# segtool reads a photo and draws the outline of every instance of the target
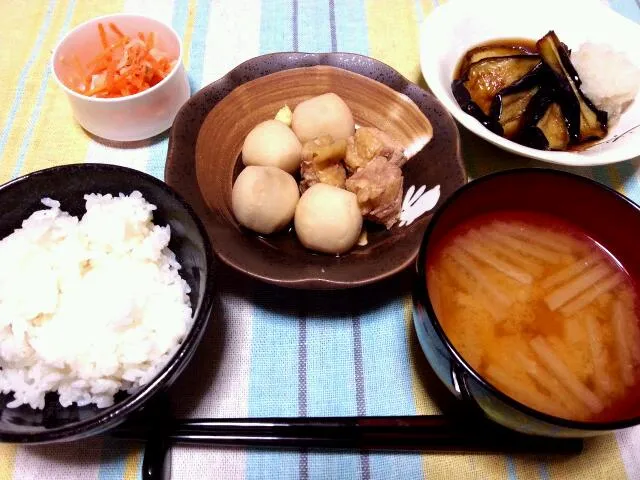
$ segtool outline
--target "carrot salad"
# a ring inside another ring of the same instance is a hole
[[[77,55],[72,58],[72,73],[69,83],[70,88],[83,95],[100,98],[111,98],[132,95],[143,91],[155,85],[164,79],[172,70],[176,61],[157,48],[153,31],[146,34],[140,32],[134,37],[126,36],[114,23],[108,23],[107,28],[100,22],[98,29],[102,49],[88,64],[82,65]]]

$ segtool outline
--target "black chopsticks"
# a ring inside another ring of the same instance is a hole
[[[265,447],[283,449],[319,449],[373,451],[407,451],[459,453],[463,452],[550,455],[568,455],[581,453],[583,444],[581,439],[557,439],[520,434],[480,417],[462,415],[455,419],[448,415],[429,415],[423,416],[367,417],[320,417],[229,419],[187,419],[175,420],[158,418],[126,422],[110,433],[115,437],[146,442],[142,471],[143,480],[168,479],[170,475],[170,462],[165,461],[170,444],[203,444],[220,447]]]
[[[442,415],[391,417],[356,417],[220,419],[169,420],[165,425],[149,427],[148,423],[128,423],[117,428],[112,434],[116,437],[146,441],[152,436],[160,436],[169,443],[208,444],[218,446],[376,450],[397,450],[496,453],[577,454],[582,450],[582,441],[575,439],[558,439],[525,435],[514,432],[483,419],[468,419],[454,420]]]

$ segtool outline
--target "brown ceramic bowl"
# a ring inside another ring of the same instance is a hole
[[[277,111],[286,104],[293,108],[302,100],[331,91],[341,96],[353,111],[356,125],[377,127],[392,135],[415,155],[403,168],[405,193],[411,186],[431,188],[440,185],[439,204],[466,182],[466,173],[461,159],[459,135],[455,123],[442,105],[431,95],[383,63],[361,55],[337,53],[325,54],[279,53],[254,58],[242,64],[192,97],[179,112],[172,128],[164,180],[188,200],[206,226],[216,255],[226,264],[256,278],[286,287],[316,289],[336,289],[365,285],[393,275],[411,265],[417,256],[422,236],[431,217],[430,211],[407,226],[394,226],[389,232],[383,228],[368,228],[368,246],[355,248],[340,257],[317,254],[305,249],[297,240],[292,229],[272,236],[261,236],[244,229],[236,222],[231,209],[231,193],[233,182],[242,168],[241,151],[244,138],[257,123],[274,117]]]

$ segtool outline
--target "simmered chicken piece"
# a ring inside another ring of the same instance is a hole
[[[403,190],[403,179],[401,169],[395,164],[380,155],[370,161],[363,167],[358,169],[346,182],[346,189],[356,194],[361,211],[364,217],[373,222],[385,225],[388,230],[396,223],[400,214]]]
[[[347,147],[345,161],[346,167],[350,172],[354,172],[359,168],[363,167],[376,157],[381,156],[388,160],[400,168],[405,163],[407,159],[404,154],[404,149],[402,145],[386,133],[376,128],[370,127],[359,127],[353,136],[347,139]]]
[[[302,154],[300,191],[303,192],[316,183],[324,183],[341,188],[345,188],[346,171],[341,161],[344,157],[347,146],[347,141],[342,139],[335,142],[331,136],[327,135],[307,142],[303,145]]]

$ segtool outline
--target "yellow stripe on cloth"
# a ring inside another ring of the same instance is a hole
[[[482,479],[507,478],[507,471],[505,457],[497,455],[438,454],[424,454],[422,458],[422,467],[425,478],[431,480],[451,480],[473,478]],[[416,414],[421,415],[439,414],[440,410],[432,397],[446,395],[445,388],[429,366],[419,344],[412,321],[412,304],[411,297],[406,297],[404,304],[405,320],[408,331],[410,360],[411,364],[413,393],[416,405]]]
[[[132,446],[126,454],[124,473],[123,480],[137,480],[140,478],[141,466],[142,459],[144,450],[143,447],[137,446]],[[168,458],[167,461],[171,461]]]
[[[41,29],[45,28],[46,24],[45,19],[47,10],[45,2],[38,0],[38,8],[32,8],[29,15],[25,15],[25,11],[21,8],[7,8],[5,4],[0,10],[0,45],[4,46],[2,50],[2,68],[0,68],[0,82],[5,88],[0,89],[0,130],[5,126],[8,116],[10,107],[15,97],[15,85],[33,50],[36,39]],[[15,35],[19,31],[20,41],[16,41]],[[16,25],[20,25],[20,30],[15,29]]]
[[[17,445],[3,444],[0,443],[0,480],[8,480],[12,479],[17,449]]]
[[[34,126],[35,130],[26,154],[23,166],[19,173],[23,174],[51,166],[58,165],[84,162],[90,138],[77,123],[74,118],[65,93],[60,89],[52,75],[49,79],[38,123]],[[122,11],[123,5],[123,0],[104,2],[94,0],[77,1],[71,20],[70,29],[92,18]]]
[[[435,0],[421,0],[422,11],[424,16],[426,16],[433,11],[436,7]]]
[[[408,79],[413,82],[418,82],[421,76],[419,64],[418,21],[415,9],[417,5],[411,0],[366,0],[366,16],[369,29],[369,50],[371,56],[389,65],[397,70]]]
[[[43,2],[37,2],[38,8],[30,8],[30,15],[24,15],[25,10],[18,8],[1,8],[0,13],[0,45],[3,45],[3,64],[0,70],[0,83],[11,88],[3,88],[0,92],[0,131],[4,128],[8,119],[10,108],[16,95],[15,84],[25,66],[34,47],[34,42],[44,25],[47,9]],[[12,478],[17,450],[17,445],[0,444],[0,480],[8,480]],[[10,179],[10,174],[5,173],[4,164],[4,154],[0,160],[0,184]],[[15,34],[20,34],[20,41],[16,41]],[[16,25],[20,25],[20,29],[15,29]],[[33,70],[33,64],[28,72]]]
[[[624,185],[621,178],[620,173],[616,166],[612,165],[607,168],[608,174],[610,180],[609,185],[616,190],[622,194],[626,194],[625,192]]]
[[[419,415],[427,415],[440,413],[438,406],[430,397],[427,390],[427,383],[431,381],[438,381],[434,376],[426,377],[423,373],[431,370],[422,351],[413,325],[412,312],[412,300],[410,295],[404,298],[404,312],[405,324],[408,332],[409,346],[408,351],[410,355],[410,361],[412,380],[413,394],[416,405],[416,410]]]
[[[50,53],[55,46],[63,25],[68,5],[68,1],[57,3],[52,16],[51,25],[45,37],[41,50],[36,58],[24,85],[24,93],[16,114],[12,129],[9,134],[3,156],[0,162],[0,181],[4,182],[10,179],[16,164],[22,142],[29,128],[29,121],[32,111],[35,106],[41,82],[48,68]],[[11,45],[21,41],[30,42],[32,32],[24,32],[19,29],[12,28],[11,31],[20,35],[21,40],[11,39]]]
[[[581,480],[585,479],[594,480],[618,480],[627,479],[626,473],[617,442],[612,434],[585,440],[583,453],[576,457],[569,459],[557,459],[549,462],[548,469],[551,479]]]
[[[188,71],[190,60],[190,53],[195,20],[197,13],[197,0],[190,0],[188,9],[187,24],[185,30],[183,41],[183,63]]]
[[[513,459],[516,476],[517,480],[537,480],[541,478],[540,471],[541,473],[541,462],[538,460],[527,456],[519,457],[515,456]]]

